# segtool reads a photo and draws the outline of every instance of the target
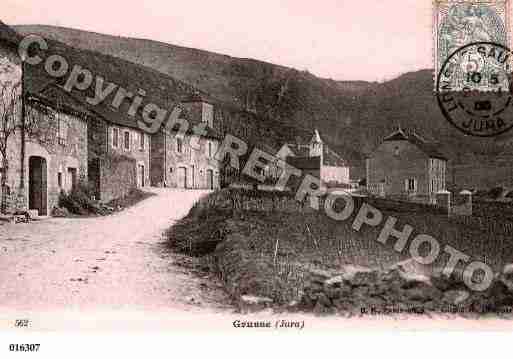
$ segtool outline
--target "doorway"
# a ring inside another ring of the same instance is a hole
[[[189,183],[190,188],[195,188],[195,168],[193,164],[191,167],[190,165],[190,175],[191,177]]]
[[[29,209],[34,210],[38,210],[38,215],[47,215],[47,166],[46,159],[36,156],[29,157]]]
[[[138,165],[138,177],[137,181],[138,187],[145,187],[145,166],[143,165]]]
[[[67,191],[70,192],[75,188],[76,188],[77,182],[77,169],[75,168],[68,168],[67,171],[68,172],[67,179]]]
[[[177,173],[177,178],[178,188],[186,188],[187,186],[187,169],[184,167],[179,167]]]
[[[209,169],[208,169],[206,173],[207,173],[207,187],[208,189],[212,190],[214,189],[213,174],[213,170]]]

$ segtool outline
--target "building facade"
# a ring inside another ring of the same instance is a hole
[[[134,188],[139,188],[150,186],[150,168],[151,136],[139,129],[117,124],[98,118],[89,120],[89,133],[88,137],[89,147],[89,182],[95,190],[96,199],[106,203],[113,199],[125,196]]]
[[[447,159],[438,149],[436,145],[425,140],[417,134],[407,135],[400,129],[383,139],[382,143],[378,146],[366,160],[366,175],[368,191],[374,195],[384,197],[395,197],[429,203],[434,203],[437,192],[446,190],[446,181]]]
[[[328,146],[321,138],[319,132],[315,130],[313,136],[308,144],[284,144],[277,153],[276,157],[286,161],[291,165],[299,169],[320,179],[322,184],[329,186],[349,185],[350,180],[349,173],[349,167],[345,160]]]
[[[214,113],[214,106],[204,98],[198,96],[194,96],[181,104],[183,109],[180,120],[176,123],[169,123],[152,136],[151,157],[151,182],[153,186],[192,189],[220,189],[220,175],[221,169],[220,162],[215,157],[220,141],[220,135],[213,129]],[[203,124],[201,131],[195,131],[194,127],[199,124]],[[187,129],[181,127],[183,123],[187,123]]]
[[[15,101],[12,111],[7,110],[10,104],[8,96],[3,96],[0,100],[0,111],[4,114],[8,111],[10,115],[0,118],[2,131],[1,141],[6,150],[6,158],[0,158],[0,172],[6,186],[0,186],[0,194],[5,212],[12,213],[20,211],[32,210],[42,216],[50,215],[53,208],[57,207],[61,191],[68,192],[81,180],[87,180],[87,154],[88,150],[87,135],[87,123],[89,114],[71,101],[55,101],[52,95],[53,89],[48,88],[34,94],[28,89],[24,89],[22,67],[16,51],[15,44],[0,40],[0,84],[4,90],[4,94],[16,94],[10,98]],[[17,127],[6,136],[7,132],[3,126],[12,119]]]

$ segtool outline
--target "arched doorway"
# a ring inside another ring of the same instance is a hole
[[[38,215],[47,215],[47,166],[46,159],[38,156],[31,156],[29,159],[29,209],[34,210],[38,210]]]

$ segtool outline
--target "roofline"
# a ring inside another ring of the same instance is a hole
[[[77,116],[77,114],[82,114],[88,117],[95,117],[87,111],[83,111],[75,109],[68,105],[64,104],[60,107],[56,106],[55,102],[43,96],[37,94],[27,93],[26,98],[27,102],[38,102],[56,111],[68,114],[73,116]]]

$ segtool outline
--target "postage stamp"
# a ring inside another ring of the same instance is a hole
[[[510,63],[511,53],[509,49],[502,45],[491,42],[475,42],[460,47],[443,62],[436,84],[436,89],[438,104],[445,118],[458,129],[466,134],[481,137],[490,137],[499,135],[513,128],[513,115],[511,87]]]
[[[433,31],[434,39],[434,61],[435,75],[437,75],[445,61],[456,51],[466,45],[477,42],[491,42],[509,47],[510,38],[509,31],[510,4],[508,0],[470,0],[466,1],[444,0],[434,0],[434,11]],[[466,66],[480,66],[479,60],[471,56],[466,58]],[[481,89],[488,84],[483,82]],[[461,83],[457,89],[463,89]]]

